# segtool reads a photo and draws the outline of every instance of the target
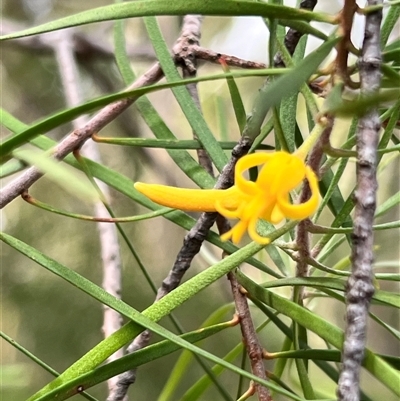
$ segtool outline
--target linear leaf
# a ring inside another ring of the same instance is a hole
[[[315,333],[323,339],[339,349],[341,349],[344,339],[344,335],[343,331],[316,314],[301,306],[266,289],[262,288],[239,271],[236,271],[236,275],[240,284],[254,297],[281,313],[294,320],[307,329]],[[400,396],[400,389],[397,385],[399,376],[397,372],[381,358],[376,355],[366,347],[363,366],[373,375],[397,395]]]
[[[331,104],[327,104],[327,107],[323,111],[336,116],[345,117],[363,116],[368,110],[384,102],[396,100],[400,97],[400,91],[396,89],[381,92],[373,95],[361,97],[358,99],[349,100],[341,99],[342,100],[336,99],[336,102]]]
[[[30,126],[24,131],[5,139],[0,145],[0,154],[3,161],[9,153],[14,149],[29,141],[36,136],[46,132],[72,120],[81,115],[98,109],[115,101],[127,98],[136,98],[148,93],[177,86],[181,86],[190,83],[212,80],[224,79],[228,76],[237,77],[260,76],[272,74],[281,74],[282,71],[275,69],[268,69],[264,70],[236,71],[230,73],[216,74],[211,76],[191,78],[163,84],[152,85],[128,91],[120,92],[116,94],[100,97],[91,101],[86,102],[82,105],[61,111],[50,116]],[[2,117],[0,113],[0,122]],[[4,112],[1,108],[0,112]]]
[[[21,241],[4,233],[0,233],[0,239],[15,249],[74,285],[78,288],[129,318],[131,321],[93,348],[79,360],[65,371],[57,378],[29,399],[29,401],[37,400],[41,396],[81,374],[89,371],[96,367],[117,350],[132,339],[146,328],[173,342],[233,371],[268,387],[295,400],[303,400],[272,383],[260,379],[253,375],[226,362],[210,353],[196,347],[155,323],[159,319],[167,314],[203,289],[223,276],[242,262],[262,249],[262,245],[252,243],[214,265],[212,269],[207,269],[186,282],[141,313],[120,300],[114,297],[99,287],[72,270],[62,265]],[[293,221],[271,234],[271,239],[275,240],[293,226]]]
[[[4,333],[5,332],[0,331],[0,336],[12,346],[22,353],[27,357],[40,366],[48,372],[53,376],[57,376],[60,374],[48,365],[33,354],[20,344],[10,337]],[[85,392],[81,392],[80,395],[85,398],[91,401],[99,401],[89,394]]]
[[[286,20],[288,23],[290,20],[317,21],[335,23],[335,19],[326,14],[307,11],[289,7],[255,2],[238,0],[234,2],[227,1],[217,2],[210,0],[204,0],[200,2],[196,0],[176,0],[173,2],[167,2],[164,0],[154,0],[150,1],[139,1],[116,4],[101,7],[82,12],[68,17],[63,18],[12,34],[1,36],[0,40],[5,40],[43,33],[65,28],[77,26],[92,23],[119,19],[160,15],[179,15],[194,14],[224,16],[262,16],[268,18]]]
[[[247,117],[246,118],[246,113],[240,93],[237,85],[234,79],[230,77],[227,77],[227,83],[236,119],[239,128],[239,132],[242,133],[245,126]],[[221,64],[224,72],[230,72],[229,66],[221,59]]]
[[[190,364],[193,359],[193,355],[190,351],[183,350],[180,356],[176,362],[159,396],[158,397],[157,401],[166,401],[170,400],[179,384],[185,380],[185,372],[189,371]],[[231,304],[225,304],[212,313],[200,326],[204,327],[215,324],[221,320],[228,312],[232,312],[234,310],[234,306]],[[211,380],[209,375],[205,376]]]
[[[35,166],[40,171],[46,174],[47,177],[61,187],[70,193],[84,201],[94,202],[99,199],[97,192],[91,186],[86,183],[77,175],[75,171],[71,171],[64,165],[53,159],[50,154],[45,154],[37,150],[25,149],[13,151],[13,156],[17,159],[22,161],[29,165]]]
[[[227,157],[221,148],[205,121],[201,112],[198,108],[186,87],[182,86],[171,89],[175,97],[194,132],[204,147],[207,153],[220,173],[228,161]],[[156,54],[165,76],[168,82],[173,82],[181,79],[171,55],[168,47],[163,37],[155,17],[146,17],[145,24]]]
[[[203,147],[198,140],[163,139],[137,138],[127,138],[97,137],[93,139],[97,142],[110,144],[126,146],[130,146],[154,148],[173,149],[183,149],[187,150],[202,149]],[[218,143],[221,148],[225,150],[231,150],[237,145],[237,141],[219,141]],[[269,145],[262,144],[256,149],[263,150],[271,150],[275,148]]]
[[[327,56],[340,39],[339,37],[333,37],[326,42],[296,65],[296,68],[287,74],[275,80],[271,83],[266,83],[260,90],[254,104],[251,117],[248,121],[244,134],[254,139],[260,132],[261,126],[269,109],[277,104],[284,98],[296,93],[300,88],[310,77],[316,71],[318,67]]]
[[[147,363],[161,358],[181,349],[179,345],[173,343],[167,339],[138,350],[133,353],[120,358],[105,365],[94,369],[87,373],[78,376],[55,389],[48,392],[44,395],[37,398],[37,401],[63,400],[69,398],[78,393],[78,388],[83,388],[87,389],[105,381],[130,369],[133,369]],[[224,323],[184,334],[180,337],[184,340],[190,343],[195,343],[211,336],[230,326],[230,323]]]

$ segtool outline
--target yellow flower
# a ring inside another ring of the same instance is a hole
[[[259,219],[263,219],[274,224],[281,222],[285,217],[290,219],[301,220],[306,218],[313,214],[318,205],[319,195],[317,177],[310,167],[306,166],[302,158],[297,155],[280,151],[271,154],[263,153],[255,153],[244,156],[237,162],[235,170],[235,185],[227,190],[209,189],[185,189],[159,185],[146,184],[137,182],[134,187],[140,192],[157,203],[168,207],[190,211],[217,212],[229,219],[239,219],[238,223],[228,232],[221,236],[222,241],[230,239],[237,244],[247,230],[252,239],[261,244],[269,244],[269,238],[262,237],[257,233],[256,226]],[[289,195],[290,191],[296,188],[304,179],[308,180],[311,190],[311,198],[303,204],[291,204]],[[262,165],[256,182],[249,181],[243,176],[243,172],[253,167]]]

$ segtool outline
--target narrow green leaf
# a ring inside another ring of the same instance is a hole
[[[289,269],[288,267],[283,260],[282,256],[281,256],[277,247],[273,244],[269,245],[265,249],[269,256],[275,264],[279,270],[284,276],[288,276],[289,274]]]
[[[265,381],[224,361],[210,353],[200,349],[166,330],[154,322],[169,313],[178,306],[221,277],[238,265],[262,249],[262,245],[252,243],[214,265],[212,269],[207,269],[186,282],[141,313],[132,308],[128,305],[112,296],[99,287],[70,269],[49,258],[23,242],[4,233],[0,233],[0,239],[36,262],[74,285],[78,288],[129,318],[131,321],[92,349],[78,361],[70,367],[56,379],[29,399],[29,401],[36,400],[40,396],[85,372],[87,372],[96,367],[116,351],[146,328],[173,342],[231,370],[275,390],[293,399],[302,400],[271,383]],[[292,221],[270,235],[271,240],[275,240],[289,229],[295,225]]]
[[[280,106],[279,112],[281,124],[281,129],[282,129],[288,151],[292,154],[295,150],[295,132],[296,124],[297,106],[297,102],[298,96],[296,94],[283,99]]]
[[[399,48],[391,50],[388,50],[382,53],[383,60],[384,62],[399,61],[400,59],[400,46]]]
[[[295,136],[296,126],[297,106],[298,94],[293,95],[283,99],[280,105],[279,111],[281,124],[284,135],[289,152],[292,153],[295,151]],[[304,57],[307,43],[308,36],[303,36],[297,45],[292,59],[295,67]],[[323,39],[327,40],[328,38]]]
[[[111,219],[109,216],[104,218],[97,216],[96,217],[68,212],[63,210],[58,209],[51,206],[36,199],[32,199],[29,203],[46,211],[67,217],[88,221],[96,222],[101,221],[107,223],[120,223],[133,222],[145,220],[154,218],[160,216],[162,216],[173,211],[175,209],[165,208],[161,209],[148,213],[138,215],[134,216],[124,217],[115,217]]]
[[[376,315],[371,312],[369,312],[370,315],[373,320],[374,320],[383,327],[397,339],[397,341],[400,341],[400,331],[397,329],[391,326],[386,323]]]
[[[326,34],[312,26],[307,22],[299,20],[291,20],[279,19],[277,23],[284,26],[288,26],[293,29],[304,34],[308,34],[325,41],[329,38]]]
[[[388,121],[378,145],[378,150],[382,150],[382,151],[386,150],[391,139],[393,134],[394,129],[395,129],[398,122],[398,120],[400,116],[400,97],[399,97],[396,103],[391,107],[389,121]],[[383,155],[379,155],[378,159],[379,163]]]
[[[310,77],[316,71],[318,67],[327,56],[340,39],[339,37],[333,37],[323,44],[297,64],[296,68],[287,74],[275,80],[271,83],[266,83],[260,90],[254,104],[251,117],[248,120],[244,135],[248,136],[253,139],[259,135],[262,124],[269,109],[278,104],[284,98],[296,93],[299,89]]]
[[[303,307],[268,290],[261,287],[237,270],[236,275],[240,284],[253,296],[277,311],[287,316],[300,324],[307,329],[313,332],[332,345],[341,350],[344,338],[344,332],[321,317]],[[398,373],[382,359],[366,348],[363,366],[373,375],[397,395],[400,396],[400,389],[397,385],[399,377]]]
[[[160,90],[184,85],[188,83],[192,83],[211,80],[224,79],[228,76],[237,77],[260,76],[272,74],[281,74],[282,72],[276,69],[268,69],[264,70],[235,71],[228,74],[218,74],[210,76],[192,78],[169,83],[153,85],[102,97],[87,102],[79,106],[61,111],[50,116],[30,126],[26,129],[16,135],[6,138],[0,145],[0,154],[3,161],[12,150],[29,141],[38,135],[46,132],[72,120],[81,115],[86,114],[99,108],[109,104],[115,101],[127,98],[137,98],[145,94]],[[0,121],[2,121],[3,109],[0,109]],[[175,137],[168,139],[176,139]]]
[[[251,147],[249,151],[249,153],[251,153],[258,149],[261,144],[271,133],[274,127],[274,118],[271,116],[264,126],[263,126],[259,135],[255,138]]]
[[[15,134],[15,133],[23,131],[28,128],[28,125],[23,123],[12,115],[2,108],[0,108],[0,123],[5,127]]]
[[[345,237],[343,236],[331,236],[330,238],[325,241],[324,242],[324,246],[318,256],[317,259],[318,262],[323,263],[334,251],[336,249],[345,241]]]
[[[230,77],[227,77],[227,82],[234,111],[237,123],[239,128],[239,132],[242,133],[244,129],[246,122],[247,116],[246,118],[246,113],[240,93],[236,83],[234,79]],[[226,72],[229,73],[230,71],[228,65],[224,64],[224,62],[222,59],[221,63],[225,73]]]
[[[325,187],[325,191],[321,191],[323,195],[323,199],[319,206],[317,211],[313,218],[313,222],[317,222],[322,212],[329,203],[329,205],[331,210],[334,215],[340,211],[344,204],[343,198],[339,188],[338,187],[338,183],[344,172],[348,162],[348,158],[342,158],[339,163],[339,165],[334,175],[332,172],[328,173],[326,179],[324,175],[323,179],[322,184],[329,184]]]
[[[175,149],[182,149],[187,150],[202,149],[203,147],[201,143],[197,140],[164,139],[135,138],[129,138],[95,137],[95,141],[99,143],[111,144],[123,146],[145,147],[152,148]],[[232,150],[237,145],[237,141],[219,141],[218,143],[221,148],[225,150]],[[273,146],[261,144],[257,149],[264,150],[274,150]]]
[[[388,81],[385,85],[385,87],[394,88],[399,87],[400,85],[400,75],[398,71],[394,68],[387,64],[382,64],[381,66],[381,70],[384,76],[385,77],[386,77]],[[384,83],[383,81],[382,85],[382,87]]]
[[[346,281],[338,278],[320,277],[294,277],[292,278],[284,278],[267,282],[260,285],[264,288],[275,288],[283,286],[303,286],[312,287],[318,289],[326,288],[341,291],[345,291],[346,285]],[[394,307],[400,308],[400,295],[396,293],[376,289],[373,298],[375,300]]]
[[[185,86],[172,88],[174,95],[194,132],[204,147],[207,153],[220,173],[228,161],[227,157],[221,148],[205,121],[201,112],[198,108]],[[146,17],[145,22],[146,28],[158,59],[164,74],[168,82],[173,82],[181,79],[174,62],[171,56],[170,51],[163,37],[155,17]]]
[[[94,369],[84,374],[80,375],[75,378],[37,398],[37,401],[49,401],[56,400],[60,401],[69,398],[78,393],[78,388],[88,389],[128,370],[136,368],[147,363],[161,358],[179,350],[180,346],[167,340],[164,340],[139,350],[133,353],[120,358],[105,365]],[[179,337],[193,344],[211,336],[231,326],[229,322],[205,328],[185,334]]]
[[[300,359],[296,358],[295,361],[296,366],[299,379],[304,396],[307,400],[312,400],[316,398],[314,393],[314,389],[309,377],[306,365],[303,359]]]
[[[387,305],[397,307],[395,308],[400,308],[400,294],[398,293],[380,290],[375,290],[375,294],[373,298],[375,300],[383,303]]]
[[[293,358],[299,358],[316,361],[317,360],[336,362],[341,362],[341,353],[339,350],[323,349],[301,349],[299,350],[295,350],[280,352],[272,353],[268,355],[268,359]],[[379,354],[379,356],[390,364],[398,370],[400,370],[400,358],[396,357],[390,357],[385,355]]]
[[[363,116],[368,110],[384,102],[396,100],[400,97],[400,90],[394,89],[377,93],[373,95],[361,97],[359,99],[347,100],[343,99],[334,103],[325,105],[328,107],[323,111],[336,116],[345,117]]]
[[[54,160],[49,154],[45,154],[36,150],[21,149],[13,152],[14,157],[30,165],[34,166],[43,173],[45,173],[48,178],[61,187],[73,195],[84,201],[95,202],[100,199],[97,193],[92,187],[86,183],[77,175],[75,171],[71,171],[62,164]]]
[[[380,34],[381,48],[384,48],[391,34],[393,29],[398,22],[400,15],[400,7],[393,5],[389,8],[389,10],[384,20]]]
[[[280,150],[285,150],[283,151],[289,152],[289,148],[286,139],[285,134],[282,128],[281,120],[277,107],[273,107],[272,110],[274,121],[274,129],[276,148]]]
[[[311,360],[323,360],[327,361],[340,362],[341,358],[341,354],[339,350],[317,349],[299,349],[301,350],[296,350],[280,352],[272,353],[267,356],[272,359],[279,358],[299,358]]]
[[[130,61],[128,57],[126,52],[125,29],[125,21],[115,21],[114,26],[114,36],[115,56],[118,68],[124,81],[125,85],[129,85],[131,83],[135,80],[135,75],[130,65]]]
[[[33,354],[20,344],[10,337],[4,333],[5,332],[0,331],[0,336],[12,346],[34,362],[52,375],[58,377],[59,373],[48,365]],[[98,401],[98,400],[89,394],[85,392],[81,392],[80,395],[85,398],[92,401]]]
[[[273,5],[249,1],[244,1],[238,0],[234,2],[217,2],[210,0],[204,0],[200,2],[196,0],[176,0],[171,3],[160,0],[154,0],[150,1],[136,1],[110,5],[96,8],[73,15],[18,32],[12,34],[1,36],[0,40],[5,40],[43,33],[65,28],[77,26],[97,22],[128,18],[161,15],[180,15],[193,14],[227,16],[261,16],[276,19],[292,20],[317,21],[332,23],[336,23],[333,17],[326,14],[307,11],[289,7]]]
[[[190,363],[193,359],[193,355],[190,351],[183,350],[183,351],[174,366],[159,396],[158,397],[157,401],[170,401],[174,395],[177,388],[181,383],[185,381],[185,374],[189,369]],[[222,319],[229,312],[234,312],[234,305],[230,304],[226,304],[219,308],[208,317],[200,326],[205,327],[215,324]],[[211,377],[207,375],[205,376],[212,381]],[[225,399],[231,399],[229,396]]]
[[[377,208],[375,215],[375,217],[379,217],[383,215],[392,208],[400,204],[400,192],[397,192],[397,193],[393,195],[389,198]]]
[[[382,54],[386,53],[384,52],[395,50],[400,48],[400,39],[398,39],[387,45],[385,46],[383,51]],[[398,11],[399,15],[400,17],[400,11]]]

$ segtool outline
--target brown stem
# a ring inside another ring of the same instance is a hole
[[[233,272],[229,272],[227,276],[230,282],[236,308],[236,312],[239,318],[242,335],[248,356],[249,356],[252,373],[256,376],[265,380],[267,380],[263,358],[263,350],[259,342],[250,312],[248,302],[246,296],[242,293],[241,288]],[[254,385],[259,401],[272,401],[272,399],[268,389],[260,384],[256,383]]]
[[[200,31],[202,19],[200,15],[186,15],[184,18],[182,31],[178,40],[173,49],[176,63],[181,66],[184,78],[192,78],[197,76],[197,60],[195,52],[192,49],[200,44],[201,31]],[[211,160],[205,149],[197,149],[196,151],[200,165],[212,176],[214,176],[212,164]],[[201,111],[201,107],[196,83],[193,83],[186,86],[194,102],[199,110]],[[198,139],[196,132],[193,131],[193,138]]]
[[[348,74],[348,57],[349,49],[351,45],[351,33],[353,22],[354,15],[358,9],[358,5],[357,5],[355,0],[345,0],[344,5],[339,17],[341,30],[342,30],[343,38],[339,43],[337,47],[336,70],[338,74],[342,81],[346,84],[351,84],[350,78]]]
[[[296,48],[300,40],[303,35],[304,34],[292,28],[290,28],[285,36],[284,44],[288,51],[290,55],[293,55]],[[300,4],[300,9],[312,11],[317,4],[317,0],[302,0]],[[282,58],[281,53],[277,53],[274,58],[274,66],[278,68],[282,68],[286,66]]]
[[[225,60],[226,64],[232,67],[237,67],[247,69],[262,69],[267,68],[266,64],[243,59],[230,55],[212,51],[212,50],[200,47],[201,46],[194,46],[193,51],[197,59],[219,64],[219,60],[222,58]]]
[[[308,276],[308,265],[307,261],[310,257],[310,252],[309,233],[308,228],[309,220],[303,220],[297,225],[296,243],[298,250],[298,261],[296,267],[296,276],[300,277],[304,277]],[[327,126],[316,144],[310,153],[307,164],[315,171],[318,172],[320,167],[325,148],[329,142],[329,140],[333,127],[333,118],[328,116]],[[310,198],[311,194],[309,183],[305,181],[300,197],[299,202],[304,203]],[[298,300],[301,304],[303,289],[301,287]]]
[[[380,123],[378,109],[373,109],[360,118],[356,134],[357,166],[356,165],[357,185],[354,195],[355,205],[354,226],[352,238],[352,273],[347,283],[346,300],[346,324],[345,337],[342,354],[342,363],[337,392],[339,401],[358,401],[360,397],[360,390],[359,379],[366,341],[369,303],[374,292],[372,268],[373,258],[373,231],[372,227],[376,205],[376,198],[377,182],[376,173],[378,156],[377,151],[379,139]],[[369,96],[378,92],[380,88],[381,76],[380,26],[382,17],[382,10],[367,14],[365,32],[360,65],[361,94]],[[379,0],[369,0],[367,5],[371,6],[383,3]]]

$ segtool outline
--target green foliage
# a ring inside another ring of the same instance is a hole
[[[370,314],[373,327],[362,363],[369,380],[362,381],[362,400],[397,400],[400,361],[393,351],[400,338],[400,330],[394,318],[400,308],[398,244],[400,221],[396,212],[400,202],[399,173],[399,38],[387,44],[400,14],[400,7],[393,2],[383,23],[381,41],[384,78],[380,94],[363,98],[355,91],[350,100],[341,81],[323,87],[325,99],[318,99],[307,83],[330,72],[333,50],[343,38],[317,30],[310,22],[325,22],[335,28],[339,21],[334,15],[287,7],[273,2],[190,0],[173,1],[153,0],[115,3],[78,12],[0,37],[11,57],[3,62],[12,77],[13,39],[26,37],[104,21],[113,21],[114,60],[102,61],[96,72],[109,76],[114,87],[105,95],[99,84],[78,106],[43,112],[39,93],[27,117],[5,97],[0,119],[6,133],[0,146],[2,188],[33,165],[50,179],[28,190],[34,200],[31,204],[15,201],[5,207],[4,232],[0,233],[3,255],[2,271],[8,320],[16,309],[16,325],[7,323],[0,334],[10,348],[27,357],[38,381],[17,394],[30,401],[64,400],[131,369],[149,369],[151,379],[140,388],[140,375],[131,392],[154,391],[151,396],[160,401],[179,400],[238,399],[251,380],[270,389],[274,400],[334,399],[344,334],[341,322],[350,264],[354,178],[355,135],[359,117],[378,105],[383,126],[379,149],[379,201],[374,228],[376,241],[375,287]],[[204,149],[218,172],[222,172],[239,138],[237,127],[243,138],[251,140],[250,152],[283,149],[293,152],[302,145],[322,116],[336,120],[331,139],[334,149],[325,149],[320,186],[322,198],[309,230],[315,255],[309,258],[310,277],[295,277],[299,251],[295,244],[297,221],[291,221],[279,227],[261,221],[257,230],[271,239],[269,246],[252,243],[238,247],[229,242],[222,242],[216,231],[208,232],[199,258],[194,260],[189,279],[152,305],[155,289],[174,263],[181,244],[181,237],[197,223],[193,215],[159,206],[140,194],[132,185],[139,180],[212,188],[217,181],[198,162],[192,150]],[[262,17],[270,32],[269,61],[279,51],[287,69],[236,70],[218,65],[191,79],[183,79],[171,55],[168,36],[158,16],[182,16],[193,13],[216,17],[251,16]],[[50,157],[69,122],[123,99],[136,100],[129,112],[130,126],[126,131],[115,124],[96,135],[104,161],[94,161],[69,153],[60,164]],[[125,285],[121,301],[99,286],[99,273],[102,258],[94,232],[87,227],[93,204],[102,201],[113,216],[130,216],[116,221],[133,223],[119,228]],[[226,320],[233,309],[226,281],[220,279],[231,271],[247,292],[255,325],[269,364],[268,381],[254,375],[240,358],[244,348],[236,323]],[[167,82],[121,91],[121,86],[129,86],[148,67],[129,59],[129,32],[136,20],[142,22]],[[93,319],[82,328],[52,309],[69,285],[75,288],[80,301],[60,306],[73,314],[88,314]],[[155,343],[112,362],[105,362],[114,352],[126,345],[147,328],[158,337]],[[108,338],[100,339],[99,317],[102,305],[121,313],[126,323]],[[34,315],[23,298],[39,301],[45,317],[39,324],[52,338],[29,338],[29,324],[23,316]],[[305,33],[292,57],[285,48],[282,38],[284,26]],[[83,88],[94,84],[95,65],[89,65],[79,58]],[[78,333],[64,353],[57,354],[56,332],[74,333]],[[203,111],[199,110],[185,84],[198,83]],[[107,398],[105,387],[95,387],[94,395],[80,394],[90,400]],[[304,57],[307,39],[316,36],[322,43]],[[111,207],[95,179],[111,187]],[[21,379],[12,372],[7,395]],[[358,66],[349,66],[352,81],[358,81]],[[163,319],[174,311],[173,329]],[[38,266],[62,280],[42,276]],[[222,137],[214,126],[222,125],[229,138]],[[63,89],[53,90],[52,97],[63,97]],[[298,300],[299,292],[305,290],[304,306]],[[162,365],[165,384],[156,376]],[[49,363],[43,361],[54,353],[58,356]],[[53,376],[42,376],[42,368]],[[145,278],[137,275],[139,266]],[[189,139],[194,131],[198,139]]]

